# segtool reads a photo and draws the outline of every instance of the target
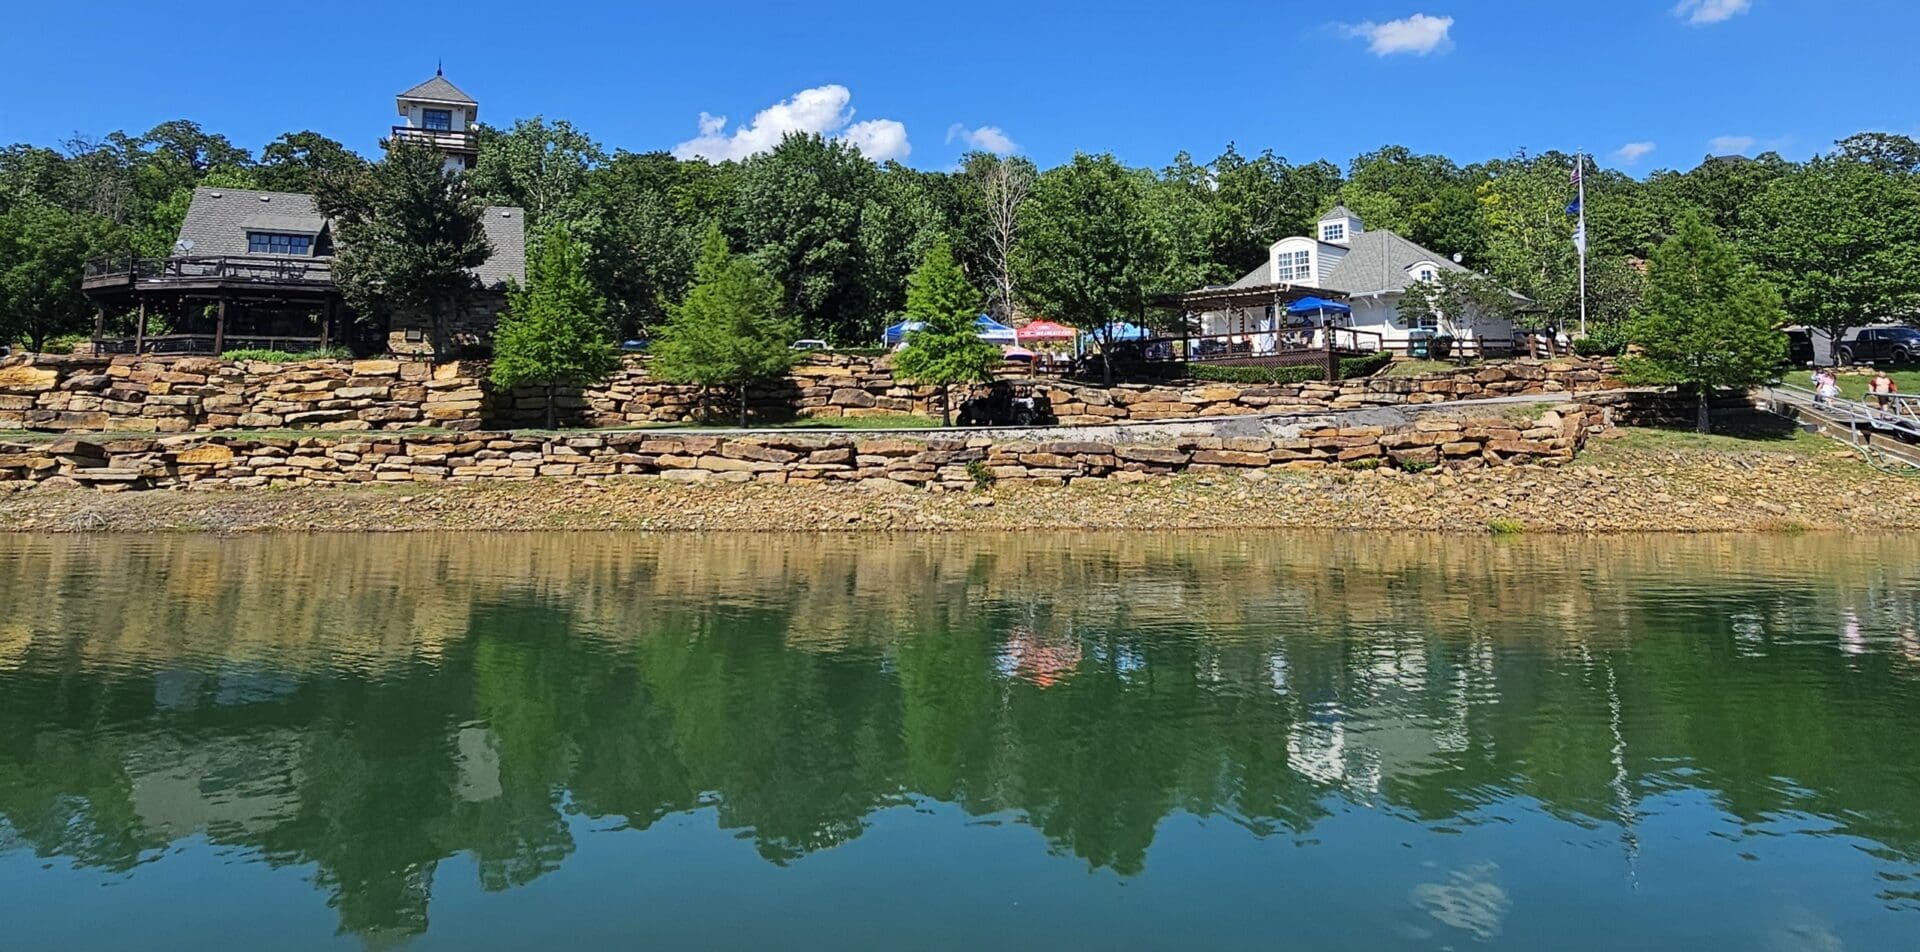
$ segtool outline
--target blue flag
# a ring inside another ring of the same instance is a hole
[[[1578,216],[1582,210],[1582,204],[1580,199],[1576,198],[1567,206],[1567,214],[1570,216]]]

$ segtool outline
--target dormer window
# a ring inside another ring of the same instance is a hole
[[[1418,270],[1416,277],[1419,281],[1426,282],[1432,282],[1435,278],[1435,270],[1431,267],[1423,267]]]
[[[269,232],[248,232],[249,253],[254,254],[285,256],[309,256],[312,242],[312,236]]]
[[[1346,237],[1346,227],[1345,222],[1330,222],[1322,224],[1321,241],[1331,243],[1344,241]]]
[[[422,109],[422,124],[425,129],[431,131],[452,131],[452,119],[451,110],[443,109]]]
[[[1276,256],[1274,280],[1277,284],[1307,281],[1311,279],[1311,252],[1306,250],[1291,252],[1282,252]]]

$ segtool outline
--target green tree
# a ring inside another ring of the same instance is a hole
[[[23,341],[34,351],[42,350],[51,337],[82,330],[87,324],[88,305],[80,290],[81,275],[98,226],[86,217],[38,202],[17,204],[0,215],[0,342]]]
[[[874,164],[850,145],[814,134],[790,134],[772,150],[744,161],[739,176],[735,222],[745,250],[785,289],[787,311],[797,316],[806,334],[840,343],[877,339],[885,310],[873,310],[865,287],[861,219],[878,172]]]
[[[952,426],[951,387],[955,384],[990,382],[1002,356],[998,347],[980,337],[977,323],[984,302],[981,293],[971,285],[954,259],[949,241],[944,236],[936,240],[918,269],[908,278],[906,317],[925,325],[907,336],[906,345],[895,360],[895,375],[910,382],[939,386],[941,393],[943,425]]]
[[[708,229],[690,288],[681,303],[672,309],[653,346],[652,374],[664,380],[710,387],[729,387],[737,391],[741,426],[747,426],[749,408],[748,391],[751,384],[783,375],[791,369],[799,355],[790,347],[798,332],[795,322],[782,314],[785,296],[777,280],[750,257],[733,255],[717,225]]]
[[[591,173],[606,160],[603,150],[591,138],[563,120],[548,124],[541,116],[516,121],[511,131],[482,126],[478,134],[478,155],[470,177],[472,193],[488,202],[519,207],[527,213],[529,226],[545,235],[547,226],[555,222],[580,223],[590,208],[583,193]]]
[[[1642,350],[1623,361],[1628,377],[1639,382],[1677,386],[1697,394],[1697,429],[1703,433],[1711,431],[1710,396],[1717,389],[1750,387],[1768,379],[1786,357],[1786,339],[1777,329],[1787,319],[1777,293],[1753,274],[1751,268],[1698,216],[1684,217],[1675,233],[1655,251],[1650,263],[1644,308],[1629,326],[1629,339]]]
[[[284,134],[264,146],[255,175],[260,188],[272,190],[301,193],[313,193],[324,178],[359,172],[368,165],[365,158],[349,150],[342,143],[311,130]]]
[[[1920,315],[1920,177],[1885,171],[1869,162],[1842,158],[1821,158],[1796,171],[1780,176],[1752,199],[1748,212],[1753,225],[1747,246],[1767,277],[1779,287],[1795,320],[1825,331],[1835,343],[1847,327],[1885,320],[1913,320]]]
[[[496,329],[491,381],[505,391],[528,383],[545,386],[547,428],[555,427],[555,388],[585,387],[605,380],[619,365],[619,353],[608,337],[607,304],[587,278],[584,248],[561,223],[547,228],[529,265],[527,283],[509,288],[510,311]]]
[[[322,180],[315,201],[331,221],[337,249],[331,268],[342,295],[357,314],[370,319],[407,311],[426,315],[431,323],[436,354],[449,347],[446,331],[449,318],[461,312],[478,281],[472,271],[486,261],[491,251],[483,230],[481,206],[471,196],[464,177],[447,171],[440,153],[424,145],[401,141],[388,143],[385,158],[364,172],[328,176]]]
[[[1037,181],[1029,204],[1030,216],[1017,260],[1024,294],[1043,314],[1094,331],[1109,359],[1114,352],[1111,322],[1122,319],[1144,322],[1153,280],[1160,270],[1164,251],[1148,213],[1141,179],[1109,155],[1077,154],[1071,163],[1045,172]],[[1112,360],[1105,359],[1102,366],[1105,382],[1112,383]]]
[[[1404,326],[1417,327],[1425,316],[1434,315],[1448,334],[1457,334],[1483,320],[1512,320],[1523,301],[1492,277],[1472,271],[1441,269],[1432,280],[1416,281],[1403,295],[1397,309],[1397,317]]]

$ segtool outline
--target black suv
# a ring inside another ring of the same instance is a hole
[[[1835,359],[1841,364],[1881,362],[1908,363],[1920,357],[1920,328],[1906,327],[1871,327],[1857,329],[1843,339],[1835,351]]]

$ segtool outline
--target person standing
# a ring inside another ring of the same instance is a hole
[[[1815,404],[1819,406],[1827,406],[1833,399],[1838,397],[1840,392],[1835,374],[1830,370],[1822,370],[1817,376]]]
[[[1897,391],[1897,386],[1885,370],[1878,370],[1870,384],[1869,390],[1875,398],[1878,408],[1884,412],[1890,409],[1893,396]]]

